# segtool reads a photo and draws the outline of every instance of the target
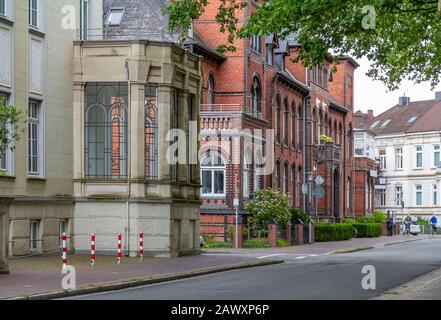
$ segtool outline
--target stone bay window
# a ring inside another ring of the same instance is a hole
[[[113,251],[115,234],[121,233],[123,237],[123,250],[130,255],[136,255],[139,232],[144,232],[144,236],[156,239],[143,247],[146,255],[174,256],[196,253],[200,250],[198,238],[199,231],[200,179],[197,161],[190,160],[196,157],[188,152],[197,152],[197,133],[190,122],[199,117],[200,58],[170,43],[149,42],[142,40],[127,41],[77,41],[74,46],[75,61],[74,96],[73,114],[74,118],[74,190],[77,201],[75,208],[75,251],[88,251],[91,231],[100,235],[100,247],[102,251]],[[172,145],[179,146],[174,154],[179,157],[179,161],[173,164],[167,156]],[[185,133],[176,135],[170,139],[170,132]]]

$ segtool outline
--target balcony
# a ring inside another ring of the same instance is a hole
[[[328,142],[330,143],[319,144],[315,146],[315,158],[316,160],[321,162],[330,161],[338,163],[342,162],[341,161],[341,149],[340,145],[338,145],[332,142]]]
[[[254,110],[250,110],[242,105],[238,104],[200,104],[200,112],[202,117],[206,116],[209,114],[238,114],[236,115],[244,114],[262,120],[264,115],[260,112]]]

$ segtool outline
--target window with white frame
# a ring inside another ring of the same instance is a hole
[[[6,145],[3,151],[0,150],[0,172],[5,173],[8,171],[8,149]],[[0,107],[2,106],[6,106],[8,103],[8,97],[6,94],[0,93]],[[7,130],[7,123],[3,122],[4,123],[0,123],[0,130],[5,131]]]
[[[403,195],[403,191],[402,186],[396,186],[395,189],[395,199],[396,205],[397,207],[401,207],[402,203]]]
[[[39,17],[39,0],[28,0],[28,13],[29,25],[33,27],[38,28],[40,24]]]
[[[380,170],[386,170],[387,166],[386,159],[386,151],[384,150],[380,150],[379,152],[380,166]]]
[[[437,206],[438,204],[438,186],[439,185],[435,184],[433,186],[432,200],[432,204],[433,206]]]
[[[384,190],[380,190],[380,205],[381,207],[385,207],[386,205],[386,190],[382,189]]]
[[[6,6],[6,0],[0,0],[0,15],[4,15],[5,16],[7,15]]]
[[[33,251],[37,250],[38,248],[38,244],[39,238],[38,240],[39,230],[39,221],[31,221],[30,224],[30,250]]]
[[[41,106],[41,102],[34,100],[30,100],[29,103],[28,128],[28,174],[37,176],[41,174],[42,149],[41,145],[43,140],[42,131]]]
[[[89,6],[89,1],[91,0],[81,0],[80,7],[80,34],[81,40],[88,40],[89,28],[89,20],[90,16],[89,11],[90,11]]]
[[[416,146],[415,163],[415,167],[418,168],[422,168],[423,166],[423,150],[422,146]]]
[[[395,150],[395,169],[398,170],[403,169],[403,150],[402,148],[398,148],[396,149]]]
[[[415,187],[415,205],[418,206],[422,206],[422,189],[423,191],[422,185],[418,184]]]
[[[106,22],[105,24],[109,26],[116,26],[120,25],[124,15],[125,10],[123,9],[125,8],[110,8],[110,9],[107,16]]]
[[[437,168],[440,167],[441,167],[441,156],[440,158],[441,149],[440,145],[434,145],[433,158],[433,166]]]
[[[258,35],[252,35],[250,39],[250,43],[251,49],[255,51],[256,52],[261,53],[261,37]]]
[[[250,194],[250,185],[251,165],[251,155],[249,151],[247,151],[245,155],[245,160],[243,166],[243,195],[245,198],[249,198]]]
[[[201,170],[202,188],[201,192],[202,196],[214,197],[221,196],[225,196],[226,172],[226,165],[225,161],[221,156],[214,154],[208,154],[201,162]]]

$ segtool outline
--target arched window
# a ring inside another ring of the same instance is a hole
[[[280,143],[281,137],[281,111],[280,98],[281,97],[277,96],[276,101],[276,142],[279,143]]]
[[[291,133],[292,131],[291,138],[291,145],[294,149],[295,148],[296,142],[297,133],[296,124],[296,113],[295,104],[294,101],[291,105]]]
[[[353,144],[354,146],[353,139],[354,139],[353,132],[352,123],[349,124],[348,141],[348,153],[349,157],[355,156],[354,155]]]
[[[252,163],[251,158],[252,160],[251,150],[247,149],[244,155],[243,172],[243,194],[244,198],[249,198],[250,194],[250,185],[251,167]]]
[[[276,178],[275,176],[276,184],[276,189],[279,190],[281,189],[281,181],[280,183],[281,177],[281,172],[280,163],[278,160],[276,163]]]
[[[226,164],[224,159],[219,155],[212,152],[208,152],[206,156],[202,159],[201,164],[201,173],[202,187],[201,192],[202,196],[209,197],[224,197],[226,192],[225,188],[226,180]]]
[[[297,174],[296,169],[294,165],[292,165],[291,168],[291,193],[291,204],[294,208],[296,205],[297,197],[296,192],[297,178]]]
[[[284,167],[284,192],[287,196],[289,193],[289,166],[287,162],[285,162]]]
[[[302,152],[303,148],[303,130],[300,129],[303,128],[303,120],[302,105],[300,104],[298,105],[297,122],[297,135],[299,148]]]
[[[262,100],[261,93],[261,89],[260,82],[257,76],[253,77],[253,81],[251,89],[251,98],[252,114],[257,115],[255,116],[261,117],[262,112],[261,101]]]
[[[128,134],[128,110],[125,104],[128,96],[128,88],[126,83],[89,83],[86,87],[85,131],[85,158],[86,162],[85,171],[85,176],[90,179],[123,179],[127,178]]]
[[[215,82],[214,78],[212,74],[210,74],[208,78],[207,93],[207,103],[209,107],[210,112],[214,106],[215,102]]]
[[[254,191],[260,190],[261,188],[261,176],[262,160],[262,156],[261,151],[258,151],[257,156],[256,154],[256,159],[254,162],[253,171],[254,175],[253,180],[254,185],[253,186]]]
[[[317,133],[316,126],[316,111],[314,108],[312,115],[311,128],[310,126],[311,134],[311,144],[313,144],[314,146],[316,139],[316,131]]]
[[[289,134],[289,116],[288,101],[286,97],[284,100],[284,136],[283,141],[285,146],[288,146]]]
[[[146,179],[154,180],[158,178],[158,120],[157,97],[157,88],[153,86],[146,86],[145,93],[145,171]]]

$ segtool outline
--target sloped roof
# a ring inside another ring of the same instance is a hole
[[[412,102],[407,105],[397,105],[386,111],[360,127],[360,129],[370,130],[377,135],[400,133],[410,133],[441,130],[441,102],[434,100],[427,100],[425,101],[420,101]]]

